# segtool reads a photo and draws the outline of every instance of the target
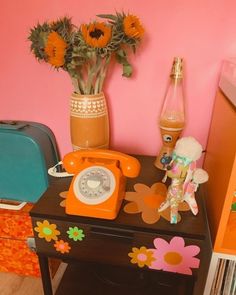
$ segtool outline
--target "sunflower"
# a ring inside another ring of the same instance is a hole
[[[142,37],[144,33],[144,29],[138,17],[137,17],[133,15],[127,15],[126,17],[125,15],[123,22],[124,30],[125,34],[129,37],[138,39]]]
[[[84,39],[86,43],[92,47],[97,48],[102,48],[106,46],[110,40],[112,31],[110,26],[107,25],[103,22],[95,22],[93,23],[88,25],[84,24],[81,27],[81,31]]]
[[[65,52],[68,45],[67,44],[64,40],[57,32],[53,31],[48,36],[46,45],[44,49],[46,54],[47,54],[48,60],[48,62],[52,65],[56,67],[60,67],[64,65],[65,61],[64,56],[65,58]]]

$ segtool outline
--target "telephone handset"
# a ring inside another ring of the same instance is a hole
[[[66,214],[95,217],[99,218],[112,219],[116,218],[125,194],[125,189],[126,177],[134,177],[138,176],[140,169],[140,163],[136,158],[119,152],[99,149],[100,150],[79,150],[66,155],[63,160],[63,166],[68,173],[74,175],[69,190],[66,201]]]

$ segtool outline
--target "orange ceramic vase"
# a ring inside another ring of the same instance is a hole
[[[86,149],[98,149],[100,148],[105,149],[109,149],[109,120],[106,101],[105,97],[103,92],[95,95],[80,95],[74,92],[71,96],[70,111],[70,125],[71,139],[73,150]]]

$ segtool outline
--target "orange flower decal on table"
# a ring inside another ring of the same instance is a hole
[[[38,237],[42,239],[44,239],[48,242],[54,241],[53,245],[57,251],[63,254],[66,253],[70,253],[68,252],[72,249],[69,243],[61,239],[59,241],[58,237],[61,233],[58,229],[57,231],[57,225],[52,223],[51,225],[48,220],[44,220],[43,222],[38,221],[36,222],[37,226],[33,229],[37,232],[38,232]],[[76,242],[77,241],[81,241],[84,239],[85,235],[83,229],[81,229],[76,226],[68,228],[70,229],[66,231],[67,234],[69,239],[71,239]],[[62,231],[62,232],[62,238],[64,234],[62,229]],[[65,236],[64,239],[68,239]]]
[[[66,199],[68,192],[69,191],[64,191],[60,193],[59,192],[59,196],[64,199],[60,202],[60,204],[61,207],[65,207],[66,205]]]
[[[144,184],[139,183],[134,185],[135,192],[126,192],[125,199],[130,202],[124,206],[124,210],[126,213],[133,214],[141,213],[141,216],[144,222],[148,224],[153,224],[157,222],[161,217],[169,221],[170,219],[170,208],[168,208],[162,212],[158,212],[158,209],[161,203],[165,200],[167,192],[166,184],[159,183],[155,183],[150,187]],[[179,211],[188,211],[189,207],[186,203],[182,202],[179,207]],[[180,213],[178,216],[178,220],[182,219],[181,218]]]
[[[44,50],[48,57],[48,62],[52,65],[56,67],[59,67],[64,65],[65,61],[65,59],[64,59],[67,46],[68,46],[66,42],[63,39],[57,32],[53,31],[48,36],[47,42]]]
[[[55,250],[63,254],[65,253],[69,253],[69,252],[71,248],[68,243],[69,242],[65,242],[62,240],[58,240],[60,241],[56,241],[54,245],[54,247],[57,249]]]
[[[56,230],[57,226],[56,224],[51,224],[46,220],[42,221],[44,222],[37,221],[36,223],[37,225],[38,226],[33,229],[37,232],[38,232],[38,236],[39,238],[43,238],[48,242],[50,242],[52,240],[58,240],[58,237],[56,236],[60,235],[60,231]]]
[[[105,24],[104,22],[95,22],[88,25],[84,24],[81,27],[81,31],[84,39],[86,43],[92,47],[98,48],[102,48],[106,46],[110,40],[111,38],[112,31],[110,26]]]
[[[150,266],[151,264],[155,259],[153,256],[153,252],[147,249],[147,248],[143,246],[139,249],[135,247],[133,248],[132,249],[133,252],[129,253],[128,256],[132,258],[131,261],[131,263],[135,264],[135,263],[139,264],[137,265],[142,268],[143,267],[146,265],[146,266]]]

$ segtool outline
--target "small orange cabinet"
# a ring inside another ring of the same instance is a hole
[[[42,274],[40,274],[39,262],[36,253],[32,252],[27,244],[27,238],[33,237],[33,232],[31,219],[29,215],[29,211],[33,208],[33,204],[27,203],[22,209],[16,210],[0,209],[0,272],[8,272],[15,273],[19,275],[30,276],[34,276],[38,277]],[[51,259],[50,262],[50,271],[53,277],[54,276],[59,266],[59,260]]]
[[[210,176],[207,185],[207,197],[206,199],[209,223],[212,235],[213,247],[214,251],[223,253],[236,255],[236,213],[231,210],[232,204],[235,200],[234,196],[236,191],[236,158],[235,154],[236,150],[236,108],[224,94],[220,89],[217,94],[210,131],[206,155],[204,163],[204,167],[208,172]]]
[[[27,237],[33,237],[33,232],[31,220],[29,214],[29,212],[34,205],[27,203],[20,211],[14,210],[0,209],[0,272],[13,272],[21,275],[32,276],[40,276],[40,272],[37,255],[31,251],[27,245]]]
[[[223,266],[236,259],[236,211],[232,211],[232,204],[236,202],[236,110],[236,63],[226,62],[223,67],[221,78],[214,105],[205,158],[203,166],[205,170],[209,173],[209,181],[205,184],[207,192],[206,195],[206,204],[213,245],[213,253],[204,295],[213,294],[221,294],[219,292],[225,292],[223,294],[231,294],[223,289],[231,287],[224,284],[223,277],[229,273],[229,267]],[[221,282],[219,282],[219,272],[223,273]]]

